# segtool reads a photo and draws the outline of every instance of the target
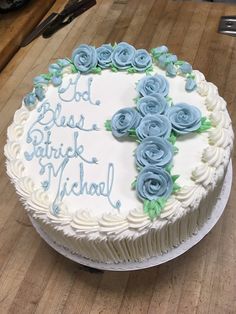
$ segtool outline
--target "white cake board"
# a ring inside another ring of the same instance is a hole
[[[198,243],[202,238],[206,236],[209,232],[215,225],[221,216],[226,206],[230,193],[232,182],[232,162],[230,161],[227,171],[222,189],[215,206],[213,210],[213,214],[211,218],[207,221],[205,223],[201,229],[197,234],[193,235],[188,239],[177,247],[172,249],[168,252],[141,262],[110,263],[105,263],[95,262],[89,259],[83,257],[77,254],[72,253],[66,248],[59,245],[50,239],[46,234],[39,226],[35,219],[29,216],[32,223],[36,230],[45,241],[54,249],[61,254],[70,259],[80,264],[93,268],[102,270],[121,271],[127,271],[143,269],[159,265],[166,262],[171,260],[181,255],[187,251],[192,247]]]

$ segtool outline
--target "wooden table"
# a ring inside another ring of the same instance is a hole
[[[44,1],[43,6],[41,0],[31,0],[27,5],[17,10],[10,12],[6,14],[0,14],[0,34],[1,38],[0,43],[0,72],[3,68],[16,52],[19,48],[22,41],[25,37],[42,19],[48,11],[55,1],[56,0],[50,0]]]
[[[1,156],[0,189],[1,193],[0,212],[0,313],[97,313],[236,313],[236,209],[235,185],[233,185],[231,196],[223,216],[208,236],[188,252],[182,256],[161,266],[141,271],[120,273],[113,272],[91,273],[81,270],[79,266],[56,253],[40,238],[31,225],[24,210],[19,201],[14,189],[5,173],[3,149],[6,138],[6,130],[13,117],[14,112],[20,105],[22,97],[32,88],[32,78],[41,72],[45,72],[49,63],[59,57],[70,56],[72,49],[81,43],[91,43],[97,46],[105,42],[127,41],[136,46],[150,48],[164,43],[181,58],[187,60],[206,75],[207,80],[214,82],[219,88],[220,94],[227,100],[229,109],[234,125],[236,125],[236,38],[221,35],[216,32],[220,16],[225,15],[236,14],[236,6],[219,4],[158,0],[115,0],[98,0],[96,6],[48,40],[39,38],[24,49],[19,50],[0,76],[0,106]],[[56,7],[63,7],[65,0],[57,0]]]

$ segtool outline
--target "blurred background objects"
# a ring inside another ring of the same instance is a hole
[[[18,9],[25,5],[32,0],[0,0],[0,13],[6,13],[10,11]]]

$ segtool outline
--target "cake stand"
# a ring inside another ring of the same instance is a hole
[[[66,248],[58,244],[51,240],[39,226],[36,220],[30,216],[29,217],[32,223],[36,230],[43,239],[54,249],[61,254],[70,259],[82,265],[92,268],[101,270],[122,271],[127,271],[143,269],[159,265],[166,262],[171,260],[181,255],[187,251],[192,247],[198,243],[202,238],[206,236],[209,232],[215,225],[221,216],[226,206],[230,193],[232,182],[232,161],[230,161],[226,174],[222,189],[215,206],[213,210],[213,214],[211,218],[207,220],[203,226],[199,231],[177,247],[172,249],[166,253],[162,255],[154,257],[144,261],[138,262],[112,263],[107,263],[95,262],[79,255],[73,253]]]

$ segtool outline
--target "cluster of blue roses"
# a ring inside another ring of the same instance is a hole
[[[61,85],[62,81],[62,72],[65,67],[70,67],[72,72],[88,73],[92,72],[96,73],[100,73],[102,69],[110,68],[114,71],[130,69],[133,72],[143,72],[151,68],[152,64],[152,56],[144,49],[135,49],[132,45],[122,42],[114,46],[110,44],[104,44],[97,48],[86,44],[82,44],[72,52],[72,60],[68,59],[59,59],[54,63],[49,66],[49,73],[38,76],[34,79],[34,91],[27,94],[24,99],[24,102],[28,109],[33,109],[38,101],[42,101],[45,97],[46,89],[45,91],[44,85],[51,84],[56,87]]]
[[[168,198],[172,192],[174,183],[170,174],[166,169],[172,162],[174,151],[173,147],[169,140],[171,133],[178,135],[186,134],[198,130],[201,125],[201,113],[199,109],[191,105],[181,103],[171,106],[168,105],[167,97],[169,90],[169,83],[163,76],[157,75],[144,77],[137,83],[137,90],[140,96],[137,102],[137,108],[125,108],[120,110],[113,115],[111,122],[111,131],[116,138],[119,138],[131,135],[137,136],[140,142],[136,150],[135,157],[137,165],[141,170],[137,177],[136,185],[137,195],[143,200],[155,201],[159,198]]]
[[[158,63],[158,64],[161,68],[166,70],[166,74],[171,77],[175,77],[178,73],[183,75],[187,78],[186,80],[185,89],[190,92],[194,90],[196,88],[196,84],[195,77],[192,72],[192,65],[187,62],[178,60],[177,56],[169,52],[168,48],[165,46],[159,46],[161,47],[153,48],[151,52],[153,57]]]
[[[132,45],[122,42],[114,46],[110,44],[104,44],[98,48],[91,46],[83,44],[73,51],[72,58],[73,63],[78,71],[82,73],[87,73],[92,71],[97,67],[103,69],[107,68],[112,67],[119,70],[124,70],[132,67],[138,72],[142,72],[146,70],[151,67],[152,63],[152,59],[149,53],[144,49],[135,49]]]

